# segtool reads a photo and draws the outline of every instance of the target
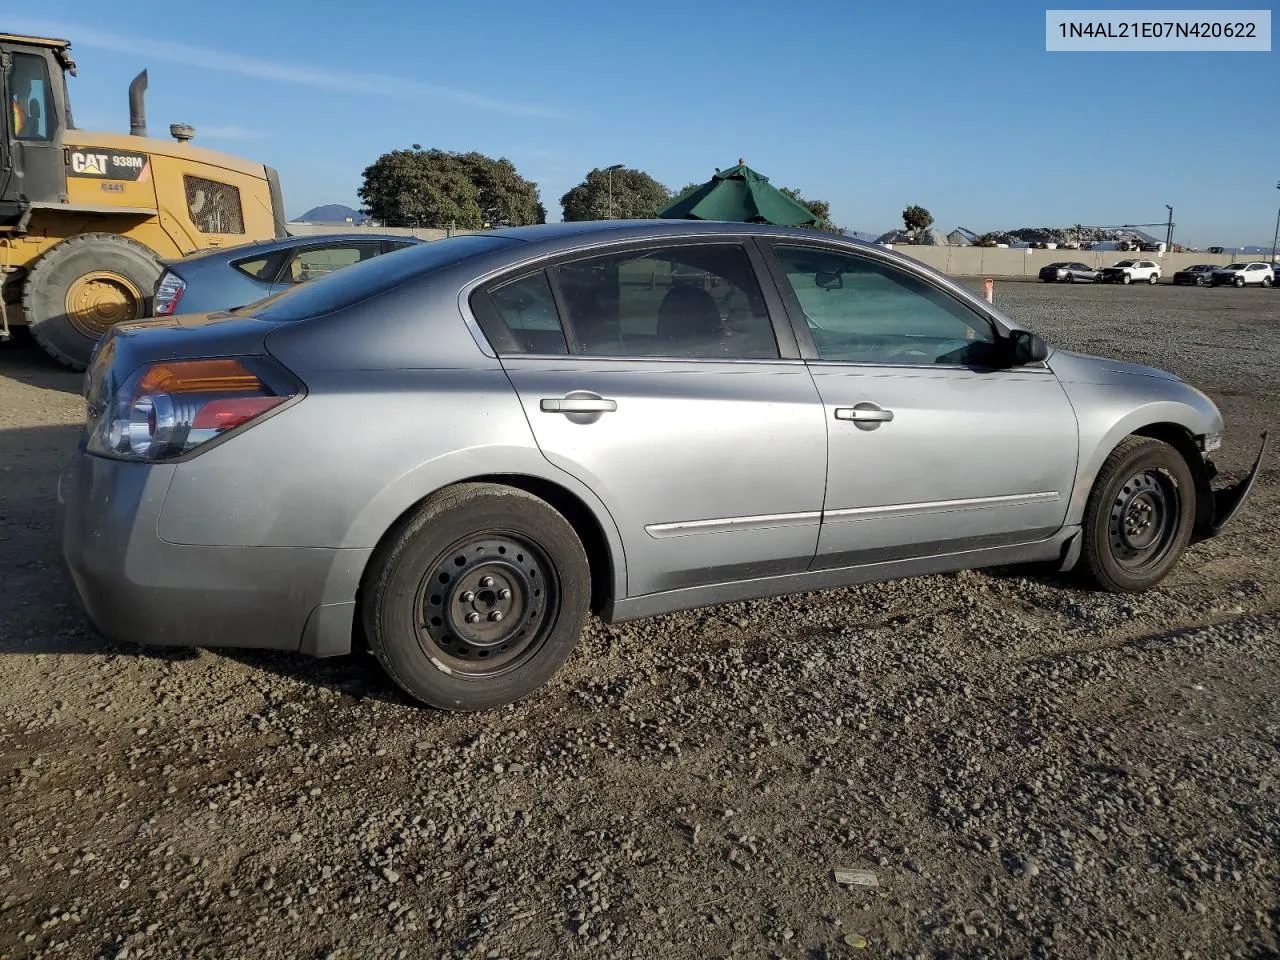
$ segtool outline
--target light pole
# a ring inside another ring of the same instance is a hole
[[[1166,244],[1166,253],[1172,253],[1173,222],[1173,207],[1165,203],[1168,214],[1168,218]]]
[[[620,169],[625,165],[618,163],[605,168],[608,175],[608,219],[613,219],[612,171]]]
[[[1277,263],[1277,241],[1280,240],[1280,208],[1278,208],[1277,217],[1276,230],[1273,236],[1272,265],[1274,270]],[[1280,190],[1280,180],[1276,185],[1277,189]]]

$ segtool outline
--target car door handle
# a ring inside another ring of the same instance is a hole
[[[854,407],[836,408],[834,412],[835,419],[859,422],[891,422],[894,418],[893,411],[880,408],[874,404],[864,403]]]
[[[545,398],[540,400],[540,411],[551,413],[592,413],[613,412],[617,411],[617,402],[611,399],[584,397],[566,397],[564,398]]]

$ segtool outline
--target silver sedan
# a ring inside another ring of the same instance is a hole
[[[102,342],[86,375],[87,419],[81,445],[59,482],[61,549],[89,618],[110,638],[154,644],[275,648],[331,657],[367,644],[397,684],[423,703],[455,711],[491,708],[526,696],[545,683],[571,653],[590,612],[612,622],[720,603],[968,568],[1047,561],[1113,591],[1144,591],[1164,579],[1190,542],[1216,534],[1244,500],[1259,467],[1234,488],[1214,490],[1211,455],[1224,427],[1217,407],[1200,391],[1163,371],[1058,350],[947,277],[890,250],[816,232],[734,223],[615,221],[510,229],[428,243],[347,268],[246,309],[118,325]]]

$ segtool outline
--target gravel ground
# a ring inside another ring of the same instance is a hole
[[[1267,466],[1247,510],[1222,538],[1195,546],[1161,590],[1135,597],[1102,596],[1030,570],[1005,570],[942,576],[711,609],[612,627],[593,622],[567,668],[535,699],[482,716],[451,716],[410,706],[364,654],[323,663],[285,655],[111,647],[87,631],[59,567],[51,532],[54,481],[81,414],[77,376],[60,372],[24,338],[0,347],[0,657],[5,679],[0,695],[0,957],[854,957],[1280,957],[1280,536],[1276,460]],[[996,284],[997,302],[1061,345],[1169,367],[1219,401],[1229,425],[1220,464],[1229,476],[1247,470],[1258,434],[1280,412],[1280,292]]]

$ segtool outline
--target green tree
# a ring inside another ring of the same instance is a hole
[[[545,222],[545,209],[540,202],[537,185],[522,178],[507,158],[493,159],[477,152],[455,153],[413,145],[409,150],[395,150],[384,154],[363,171],[363,182],[358,192],[365,213],[386,226],[420,226],[438,228],[478,229]]]
[[[595,167],[588,173],[582,182],[565,193],[560,199],[564,221],[577,221],[609,219],[640,219],[653,217],[660,208],[666,205],[671,196],[669,189],[640,169],[624,168],[609,171]]]
[[[672,198],[672,202],[682,199],[688,195],[704,186],[706,182],[690,183],[674,194]]]
[[[904,209],[903,218],[906,229],[914,233],[918,233],[927,230],[933,223],[933,218],[927,209],[913,204]]]
[[[843,233],[842,229],[830,222],[830,205],[827,201],[805,199],[795,188],[783,187],[779,191],[808,209],[819,221],[819,228],[828,232]]]

